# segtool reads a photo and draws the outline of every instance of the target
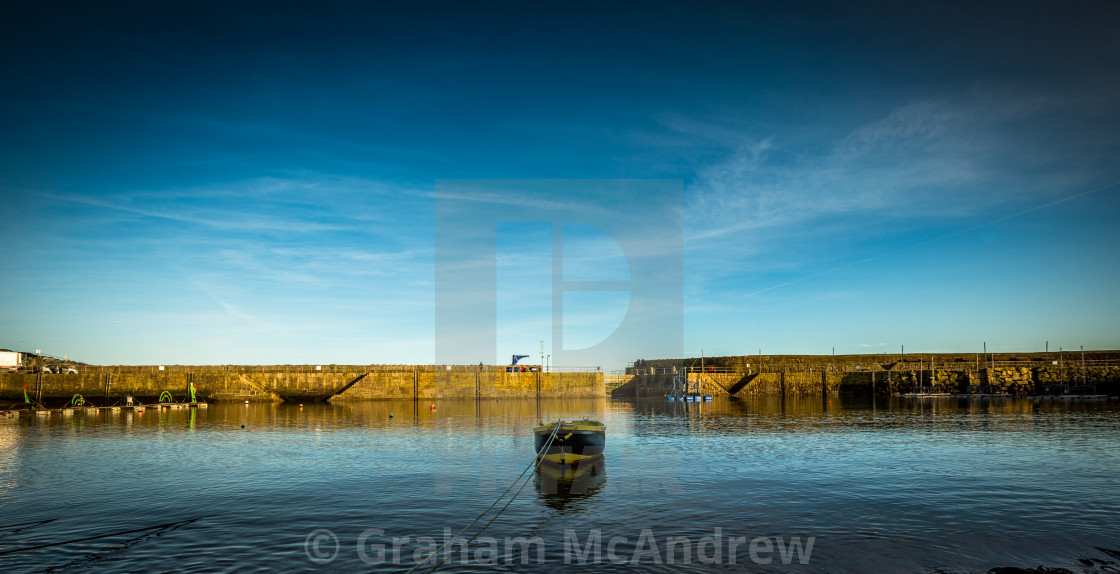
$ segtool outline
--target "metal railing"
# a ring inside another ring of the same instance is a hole
[[[240,373],[244,374],[261,373],[326,373],[335,374],[362,373],[372,371],[419,372],[479,372],[480,365],[394,365],[390,364],[350,365],[327,364],[321,365],[89,365],[77,364],[72,366],[80,373],[111,374],[205,373]],[[562,373],[586,373],[603,372],[601,367],[593,366],[549,366],[542,369],[539,365],[525,365],[527,372]],[[509,367],[505,365],[481,365],[482,372],[506,372]]]

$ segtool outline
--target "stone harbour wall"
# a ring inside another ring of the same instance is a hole
[[[89,403],[103,405],[119,403],[127,394],[146,404],[155,402],[167,391],[177,403],[189,400],[189,385],[193,382],[199,401],[288,401],[398,399],[537,397],[538,389],[542,398],[604,397],[605,393],[603,374],[599,372],[507,372],[505,367],[452,366],[434,365],[418,366],[398,365],[342,366],[332,365],[320,371],[314,367],[208,366],[175,366],[162,369],[148,367],[81,367],[79,374],[48,374],[20,373],[0,374],[0,399],[22,403],[24,384],[31,398],[41,397],[42,403],[61,404],[80,394]]]
[[[711,395],[758,396],[816,396],[840,393],[859,395],[880,395],[915,392],[943,392],[955,394],[1009,394],[1019,396],[1051,394],[1093,394],[1120,396],[1120,365],[1101,365],[1084,367],[1084,383],[1080,366],[1055,366],[1037,367],[1015,366],[983,368],[920,368],[916,364],[890,365],[891,369],[871,368],[854,371],[823,367],[818,370],[783,370],[772,372],[689,372],[689,381],[699,381],[702,393]],[[612,396],[623,397],[665,395],[672,389],[673,377],[671,373],[648,373],[628,374],[629,380],[612,391]]]
[[[602,372],[508,372],[504,368],[480,370],[476,367],[450,369],[376,370],[336,396],[332,400],[399,398],[532,398],[537,396],[538,390],[542,398],[605,397],[605,384]]]

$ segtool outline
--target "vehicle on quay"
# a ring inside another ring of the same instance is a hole
[[[61,364],[49,364],[42,367],[41,372],[45,374],[78,374],[78,370],[73,365]]]
[[[16,372],[22,366],[21,353],[5,349],[1,349],[0,352],[0,372]]]

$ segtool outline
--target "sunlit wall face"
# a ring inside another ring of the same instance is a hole
[[[549,365],[618,368],[627,357],[680,357],[683,339],[683,262],[682,183],[678,180],[444,180],[436,184],[435,307],[437,364],[508,363],[513,355],[529,355],[528,363],[544,362]]]

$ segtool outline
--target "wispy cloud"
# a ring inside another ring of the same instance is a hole
[[[1055,188],[1085,183],[1088,176],[1072,165],[1062,168],[1059,156],[1077,153],[1046,142],[1041,132],[1050,115],[1071,113],[1071,103],[1056,96],[979,90],[971,93],[917,101],[897,107],[875,121],[856,127],[828,144],[807,147],[823,152],[805,152],[804,142],[784,147],[793,135],[780,133],[753,139],[744,137],[724,160],[700,169],[695,183],[689,188],[690,216],[687,242],[698,242],[762,230],[788,233],[791,227],[830,216],[862,214],[896,220],[935,217],[964,217],[981,213],[994,206],[1040,194],[1055,193]],[[1027,172],[1038,164],[1057,165],[1042,182]],[[798,234],[812,230],[795,226]],[[719,137],[727,137],[726,130],[720,130]]]
[[[438,190],[429,194],[436,200],[449,200],[534,210],[560,210],[570,208],[570,203],[548,199],[529,194],[505,193],[486,191],[483,183],[478,183],[479,188],[469,191],[444,191]]]
[[[135,206],[110,199],[106,199],[75,193],[42,193],[43,197],[60,201],[77,203],[119,211],[141,216],[174,221],[225,231],[244,231],[248,232],[269,231],[279,231],[299,233],[306,233],[324,231],[336,231],[352,229],[351,226],[303,221],[293,218],[264,217],[250,213],[242,213],[240,217],[229,211],[214,211],[204,214],[196,210],[186,212],[177,210]]]
[[[370,223],[384,224],[400,220],[395,209],[391,200],[405,196],[409,190],[399,189],[374,181],[328,174],[293,174],[286,177],[266,177],[201,186],[86,193],[37,190],[31,193],[42,198],[60,203],[101,208],[140,217],[179,222],[224,232],[265,233],[308,233],[350,231],[372,232],[380,229]]]

